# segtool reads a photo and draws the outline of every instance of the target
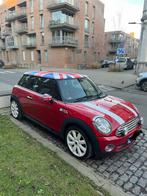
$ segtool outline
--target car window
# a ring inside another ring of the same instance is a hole
[[[38,77],[33,76],[29,75],[24,75],[21,80],[20,80],[18,84],[21,86],[26,88],[35,92],[38,92],[39,86],[39,82],[40,82]]]
[[[95,98],[99,98],[98,97],[101,92],[101,91],[96,88],[95,86],[89,79],[85,78],[80,78],[78,79],[74,79],[62,80],[58,80],[58,83],[60,90],[63,101],[68,102],[74,102],[80,99],[84,99],[87,100]]]
[[[61,100],[61,99],[58,88],[56,80],[47,78],[40,78],[40,84],[38,92],[41,94],[46,94],[51,95],[54,99]]]

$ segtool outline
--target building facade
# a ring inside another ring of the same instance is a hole
[[[44,66],[71,67],[81,64],[91,64],[104,57],[104,52],[104,5],[98,0],[45,0],[7,0],[0,6],[0,59],[3,59],[5,63],[12,63],[18,66],[40,64]]]
[[[135,38],[131,35],[121,31],[112,31],[110,32],[106,32],[105,35],[105,46],[106,56],[109,58],[115,58],[113,57],[117,56],[117,48],[124,48],[125,53],[124,55],[134,59],[135,58],[137,58],[139,44],[139,40]]]

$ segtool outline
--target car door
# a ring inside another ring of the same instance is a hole
[[[38,94],[39,100],[39,104],[37,105],[35,114],[37,119],[43,124],[52,129],[58,132],[61,130],[61,127],[64,120],[68,117],[68,113],[66,109],[66,105],[61,101],[61,97],[59,91],[56,80],[47,78],[41,78],[40,86],[39,89]],[[45,97],[48,95],[53,97],[52,101],[47,101]]]
[[[40,101],[40,97],[39,97],[37,92],[38,86],[38,77],[33,76],[29,75],[24,75],[22,79],[20,81],[18,85],[19,85],[19,91],[18,98],[24,113],[26,115],[32,118],[36,119],[36,107],[38,107]]]

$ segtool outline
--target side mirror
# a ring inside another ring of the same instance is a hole
[[[44,102],[48,102],[52,103],[53,101],[53,100],[52,96],[48,95],[49,94],[44,94],[43,96],[43,100]]]

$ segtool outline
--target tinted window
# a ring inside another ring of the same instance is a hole
[[[28,75],[24,75],[21,80],[20,80],[18,84],[21,86],[36,92],[38,92],[39,88],[39,85],[40,81],[38,77],[36,77]]]
[[[39,91],[37,91],[41,94],[46,94],[50,95],[54,98],[58,100],[62,100],[61,99],[58,88],[56,81],[56,80],[45,78],[40,78],[41,81],[40,82]]]

